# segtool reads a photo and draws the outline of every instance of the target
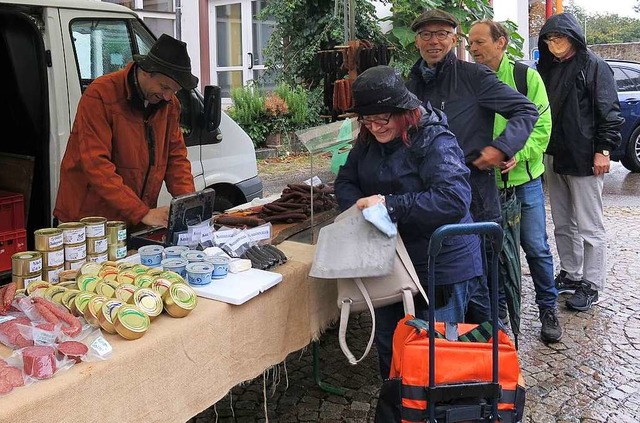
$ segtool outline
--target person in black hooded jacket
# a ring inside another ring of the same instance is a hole
[[[571,14],[563,13],[550,17],[539,32],[539,44],[540,58],[537,68],[545,83],[552,111],[552,132],[545,159],[545,175],[549,196],[555,236],[561,269],[555,280],[557,292],[573,292],[573,296],[565,301],[568,308],[585,312],[600,300],[598,292],[604,288],[606,277],[606,232],[604,226],[602,197],[604,176],[609,170],[610,162],[609,155],[621,141],[620,129],[624,122],[620,112],[617,89],[612,70],[605,61],[587,48],[585,38],[578,22]]]

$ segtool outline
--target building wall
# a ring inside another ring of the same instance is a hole
[[[618,59],[625,60],[640,61],[640,42],[633,42],[629,43],[603,44],[589,46],[593,51],[602,57],[608,59]]]
[[[510,20],[514,22],[518,25],[518,33],[524,40],[523,51],[524,59],[530,59],[529,30],[529,0],[493,0],[494,16],[494,20],[501,21]]]

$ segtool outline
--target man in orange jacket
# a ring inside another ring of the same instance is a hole
[[[195,190],[186,148],[180,126],[180,103],[175,94],[182,88],[194,89],[199,80],[191,74],[191,62],[184,43],[163,33],[146,55],[134,55],[134,60],[123,69],[97,78],[85,91],[79,103],[73,127],[61,165],[59,186],[54,214],[61,222],[77,221],[86,216],[102,216],[112,220],[125,220],[130,227],[139,223],[151,226],[168,226],[168,206],[157,208],[157,199],[164,180],[171,195],[178,196]]]

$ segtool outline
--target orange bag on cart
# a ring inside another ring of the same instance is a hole
[[[427,408],[426,393],[429,371],[429,339],[427,329],[428,323],[408,315],[398,323],[393,339],[393,356],[391,366],[390,379],[401,379],[401,414],[403,423],[425,421]],[[456,384],[467,382],[492,382],[492,352],[491,327],[488,322],[481,325],[458,323],[459,340],[451,341],[445,339],[445,323],[436,322],[435,357],[435,385]],[[524,383],[515,346],[507,334],[499,329],[499,370],[498,377],[501,388],[501,394],[498,404],[500,422],[519,422],[522,418],[525,396]],[[491,409],[488,401],[486,411]]]

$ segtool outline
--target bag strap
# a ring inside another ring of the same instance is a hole
[[[346,340],[346,335],[351,306],[351,299],[344,299],[342,302],[339,329],[339,344],[343,353],[347,358],[350,364],[355,365],[364,359],[368,354],[374,342],[376,321],[374,307],[369,294],[363,283],[361,278],[354,278],[353,280],[363,296],[370,312],[372,320],[372,328],[368,343],[362,356],[357,360],[348,347]],[[398,236],[396,251],[402,263],[428,305],[429,303],[428,297],[420,282],[412,262],[401,238]],[[405,288],[402,292],[403,303],[405,314],[410,314],[415,317],[415,307],[411,290]]]

